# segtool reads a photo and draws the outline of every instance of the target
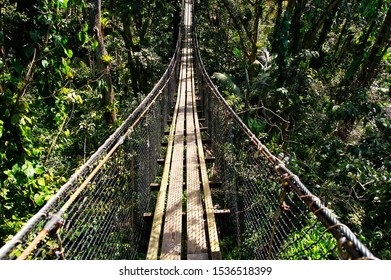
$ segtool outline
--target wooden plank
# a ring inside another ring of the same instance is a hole
[[[189,53],[187,59],[187,65],[188,69],[187,74],[187,91],[186,114],[186,176],[187,198],[187,259],[208,259],[207,246],[203,214],[203,209],[201,195],[199,168],[198,162],[196,136],[194,119],[193,92],[194,87],[193,82],[193,78],[192,49],[189,48]]]
[[[214,211],[213,211],[215,216],[224,216],[229,215],[231,214],[230,209],[214,209]],[[147,212],[143,214],[143,219],[149,221],[147,220],[152,220],[154,216],[154,214],[150,212]],[[187,215],[187,213],[186,212],[182,212],[182,217],[186,217]],[[205,215],[205,212],[202,213]]]
[[[187,259],[209,259],[207,238],[209,243],[212,259],[221,259],[220,250],[212,201],[201,137],[201,132],[208,128],[201,128],[197,113],[197,104],[195,90],[192,41],[191,33],[192,15],[192,7],[186,0],[185,7],[185,19],[184,46],[181,52],[181,60],[177,99],[168,141],[166,158],[158,162],[164,165],[163,174],[154,214],[150,213],[143,214],[145,219],[153,219],[150,241],[147,255],[147,259],[158,259],[160,237],[163,230],[161,245],[160,259],[181,260],[182,230],[182,217],[186,215],[187,231]],[[186,167],[187,214],[183,212],[182,206],[183,184],[183,173]],[[205,198],[205,212],[202,203],[202,190]],[[184,148],[186,142],[186,159],[184,159]],[[207,231],[205,227],[204,214],[207,221]],[[165,206],[167,196],[167,206]]]
[[[183,145],[184,137],[183,133],[184,119],[183,111],[180,110],[178,117],[174,144],[173,155],[171,165],[169,186],[165,219],[162,243],[162,247],[160,259],[180,259],[181,251],[182,220],[182,203],[183,169]],[[181,103],[183,102],[184,94],[181,98]]]
[[[150,184],[150,187],[151,191],[159,191],[160,189],[160,185],[161,184],[157,183],[154,182]]]
[[[206,216],[210,250],[212,259],[221,259],[221,253],[219,244],[218,233],[214,214],[214,210],[210,188],[209,181],[203,148],[202,138],[201,135],[201,131],[198,118],[196,102],[196,97],[194,93],[193,94],[194,115],[197,143],[199,160],[201,176],[201,180],[203,189],[205,205]]]
[[[166,212],[164,226],[161,251],[160,259],[174,260],[181,259],[182,217],[182,204],[183,182],[183,162],[184,134],[186,91],[186,60],[181,60],[180,79],[180,91],[178,94],[180,95],[178,115],[177,116],[173,153],[171,165],[169,187],[168,192]],[[187,49],[185,47],[182,51],[182,57],[186,56]]]
[[[192,19],[192,6],[187,2],[187,9],[186,18],[188,26],[188,33],[185,34],[188,36],[187,45],[188,50],[187,63],[187,86],[186,121],[186,163],[187,195],[187,259],[191,260],[200,259],[209,259],[208,252],[203,214],[203,208],[201,196],[201,191],[199,167],[198,161],[196,135],[195,126],[194,111],[197,105],[193,96],[195,95],[194,88],[194,77],[193,54],[191,31]]]
[[[173,156],[171,164],[170,177],[166,211],[163,234],[161,255],[159,259],[175,259],[180,258],[181,252],[182,219],[182,206],[183,164],[183,141],[184,135],[180,133],[182,132],[184,118],[183,114],[178,114],[178,125],[175,138]]]
[[[158,257],[160,238],[165,207],[167,189],[168,187],[169,174],[174,143],[174,136],[176,128],[176,123],[177,117],[179,110],[179,105],[180,95],[178,95],[176,104],[173,116],[173,121],[170,130],[166,155],[166,157],[164,161],[164,165],[162,178],[160,188],[157,199],[156,204],[152,226],[148,247],[147,255],[146,260],[156,260]],[[178,92],[181,92],[181,83],[178,86]]]
[[[188,260],[209,260],[209,257],[207,253],[201,253],[199,254],[188,254],[187,257]]]

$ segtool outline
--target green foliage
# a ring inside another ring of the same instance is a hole
[[[315,217],[311,221],[316,224],[312,225],[303,227],[301,230],[292,232],[285,239],[283,247],[285,248],[279,258],[283,259],[294,260],[315,260],[336,259],[337,243],[336,239],[329,233],[326,230],[320,223],[317,223]]]
[[[273,258],[285,260],[315,260],[338,259],[338,254],[337,241],[325,228],[313,215],[312,217],[308,219],[308,225],[291,232],[284,238],[283,243],[276,253],[272,248]],[[239,249],[236,249],[233,245],[232,255],[240,259],[253,259],[255,251],[262,251],[265,253],[269,252],[269,241],[266,237],[269,235],[263,229],[259,229],[256,231],[246,231],[243,236],[243,241]]]
[[[222,254],[222,259],[226,260],[230,260],[247,259],[245,255],[244,257],[241,253],[241,250],[237,247],[236,242],[236,240],[232,237],[227,237],[221,240],[220,241],[220,246]]]
[[[222,73],[214,73],[211,78],[214,79],[215,79],[228,91],[235,95],[242,96],[244,96],[243,95],[240,89],[235,83],[232,77],[226,74]]]
[[[121,123],[121,119],[134,109],[141,100],[140,92],[134,92],[129,86],[132,82],[127,58],[128,50],[126,46],[122,23],[122,13],[136,8],[141,2],[116,0],[103,4],[103,25],[108,55],[102,57],[103,62],[110,65],[116,99],[113,105],[120,115],[118,121],[108,128],[105,124],[104,113],[105,109],[102,105],[102,88],[107,86],[100,78],[96,78],[94,71],[96,64],[94,52],[99,44],[93,38],[90,23],[88,1],[83,0],[33,1],[18,1],[17,6],[13,1],[5,0],[1,7],[0,28],[0,209],[0,246],[24,224],[57,190],[65,181],[105,140],[112,130]],[[138,63],[143,63],[142,78],[146,92],[152,87],[165,67],[161,62],[168,63],[173,51],[168,24],[172,19],[172,8],[167,3],[160,1],[148,1],[142,9],[145,20],[142,30],[142,39],[139,43]],[[139,20],[134,20],[131,27],[135,30],[139,28]],[[133,15],[137,19],[140,14],[136,11]]]
[[[291,157],[290,169],[297,173],[314,194],[319,195],[336,214],[358,234],[360,234],[374,254],[382,258],[390,258],[391,226],[389,217],[390,210],[388,206],[391,198],[390,163],[390,77],[389,45],[390,33],[381,32],[383,26],[389,26],[390,7],[388,1],[314,1],[310,4],[305,1],[279,1],[275,4],[265,4],[257,38],[257,53],[255,62],[248,60],[245,53],[253,43],[246,35],[252,32],[252,26],[243,24],[254,18],[255,12],[248,2],[221,1],[222,5],[210,0],[198,10],[199,36],[203,59],[210,73],[227,73],[216,80],[228,101],[240,112],[245,122],[265,143],[274,152],[283,152]],[[249,80],[245,73],[252,68],[253,78]],[[229,101],[238,96],[242,97],[234,102]],[[230,26],[215,23],[229,22]],[[233,81],[235,86],[226,86]]]

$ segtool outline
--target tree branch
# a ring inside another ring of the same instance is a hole
[[[240,112],[237,113],[239,114],[243,114],[249,112],[249,111],[258,110],[262,109],[267,111],[271,113],[278,118],[284,122],[288,124],[291,122],[287,120],[282,117],[276,113],[272,110],[262,105],[263,106],[253,107],[249,108]]]

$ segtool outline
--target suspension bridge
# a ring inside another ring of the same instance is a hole
[[[256,259],[376,259],[373,255],[348,227],[340,222],[285,164],[284,159],[272,154],[246,126],[229,106],[210,79],[202,63],[195,31],[193,0],[184,0],[180,33],[175,52],[166,71],[150,93],[93,155],[20,231],[0,249],[0,259],[146,259],[150,260],[161,259],[226,259],[235,247],[247,258]]]

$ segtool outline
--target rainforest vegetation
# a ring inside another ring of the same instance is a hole
[[[258,137],[275,153],[289,156],[289,166],[314,193],[346,224],[350,227],[378,258],[391,259],[391,138],[391,51],[391,0],[196,0],[197,31],[203,59],[209,73],[229,103]],[[36,0],[2,0],[0,6],[0,247],[58,190],[69,177],[104,141],[107,137],[139,103],[164,71],[172,55],[177,39],[181,0]]]
[[[391,2],[386,0],[329,0],[325,1],[309,0],[275,1],[253,0],[207,0],[198,6],[198,30],[202,57],[220,90],[246,123],[275,154],[283,153],[290,158],[289,166],[305,183],[337,216],[341,221],[353,229],[379,258],[391,259],[391,180],[390,176],[391,166],[391,105],[390,101],[391,67],[390,37],[391,27]]]
[[[177,39],[180,6],[178,1],[98,0],[15,0],[6,0],[0,2],[0,193],[0,246],[26,222],[90,156],[105,140],[129,113],[135,108],[164,72],[171,58]]]

